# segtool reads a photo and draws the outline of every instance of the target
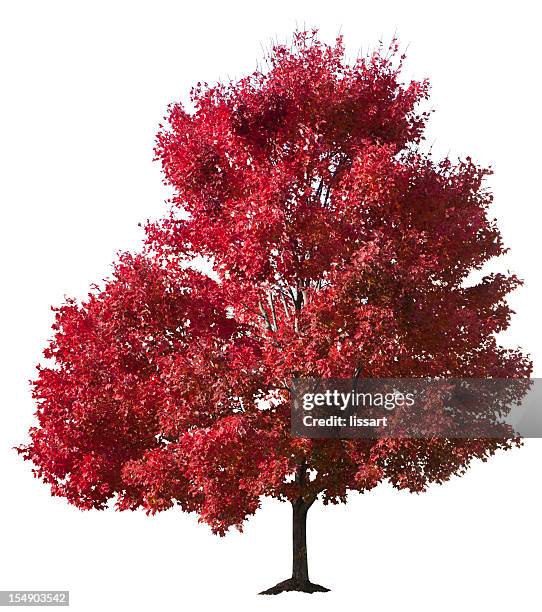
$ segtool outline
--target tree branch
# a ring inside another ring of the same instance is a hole
[[[268,329],[272,331],[273,329],[268,314],[263,305],[261,301],[261,299],[259,299],[258,303],[260,311],[263,317],[267,324]]]
[[[270,306],[272,317],[273,327],[273,331],[277,331],[278,327],[275,309],[273,295],[271,290],[268,294],[268,299]]]

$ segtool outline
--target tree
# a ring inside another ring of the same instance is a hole
[[[35,474],[77,507],[105,509],[113,498],[119,510],[145,508],[150,514],[176,506],[194,512],[218,534],[242,525],[266,496],[289,502],[293,510],[293,577],[265,592],[328,590],[309,581],[306,539],[306,513],[318,498],[325,504],[346,502],[348,491],[366,492],[384,480],[415,493],[464,473],[470,463],[518,444],[516,439],[400,439],[308,440],[290,436],[290,381],[297,376],[351,378],[360,372],[367,377],[526,377],[531,372],[530,360],[519,351],[501,348],[495,335],[508,327],[511,312],[504,297],[520,283],[514,275],[489,274],[473,285],[468,275],[505,251],[496,224],[488,215],[491,196],[484,183],[489,172],[469,159],[436,161],[421,149],[428,113],[417,110],[430,91],[427,81],[401,83],[402,60],[396,44],[346,64],[341,38],[331,47],[319,41],[316,32],[297,32],[290,47],[276,46],[269,55],[267,68],[238,81],[210,87],[200,83],[192,92],[192,111],[174,103],[157,137],[156,155],[174,192],[168,216],[146,226],[145,250],[139,255],[122,254],[104,288],[95,287],[81,304],[70,299],[57,310],[53,336],[34,385],[38,423],[20,452],[35,464]],[[203,275],[190,267],[196,256],[212,261],[213,275]]]

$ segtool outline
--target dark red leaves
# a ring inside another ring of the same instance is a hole
[[[121,257],[103,290],[95,289],[81,305],[69,300],[57,312],[53,338],[45,352],[50,364],[40,370],[34,385],[38,422],[22,452],[56,494],[83,508],[102,508],[115,496],[120,509],[144,508],[151,513],[177,505],[195,512],[218,533],[240,524],[259,507],[261,495],[293,500],[301,493],[292,476],[302,461],[311,474],[303,493],[322,496],[325,502],[344,501],[348,490],[367,491],[386,478],[396,487],[417,491],[464,471],[473,458],[484,458],[513,442],[442,440],[304,440],[291,438],[288,387],[294,375],[352,377],[359,368],[366,377],[454,376],[503,377],[528,376],[531,365],[523,353],[500,348],[494,334],[507,328],[511,312],[504,298],[519,282],[514,276],[495,274],[470,287],[466,282],[471,271],[504,251],[498,230],[487,212],[492,197],[483,183],[489,172],[469,160],[436,162],[419,150],[427,115],[418,106],[429,95],[427,82],[404,84],[396,45],[347,65],[341,41],[327,47],[312,33],[299,32],[291,47],[277,46],[269,58],[269,70],[212,89],[200,84],[193,92],[194,114],[174,104],[156,142],[156,154],[175,193],[171,215],[147,227],[146,254]],[[213,263],[214,280],[187,268],[194,256],[205,256]]]

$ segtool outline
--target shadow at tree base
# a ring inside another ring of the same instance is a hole
[[[311,594],[317,592],[328,592],[331,590],[327,588],[309,581],[303,581],[293,578],[289,578],[266,590],[259,593],[261,595],[274,595],[289,591],[294,591],[307,593]]]

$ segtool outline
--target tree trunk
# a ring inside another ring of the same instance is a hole
[[[306,520],[308,511],[313,502],[307,502],[301,497],[292,503],[293,514],[292,529],[292,577],[259,594],[271,595],[278,594],[285,591],[299,591],[309,593],[330,591],[328,589],[317,584],[311,583],[309,579],[306,534]]]
[[[292,532],[292,578],[300,582],[309,582],[306,534],[306,520],[308,511],[310,506],[300,498],[292,504],[293,511]]]

